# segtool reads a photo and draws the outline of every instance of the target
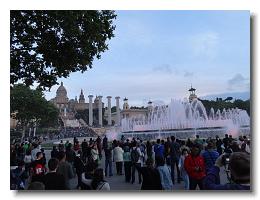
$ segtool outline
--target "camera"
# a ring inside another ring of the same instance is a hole
[[[225,166],[229,164],[229,160],[231,159],[229,159],[231,154],[229,153],[225,153],[222,157],[222,162],[223,166]]]

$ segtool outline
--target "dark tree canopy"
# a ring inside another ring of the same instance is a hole
[[[42,91],[40,90],[33,90],[26,86],[22,84],[18,84],[11,88],[10,97],[10,106],[11,116],[20,122],[22,126],[26,126],[33,121],[34,121],[39,125],[49,127],[47,126],[52,126],[57,124],[59,112],[57,108],[50,102],[49,102],[45,99]]]
[[[57,84],[57,78],[68,77],[70,73],[79,71],[83,72],[92,67],[92,63],[95,58],[99,59],[102,52],[108,49],[107,41],[114,36],[113,32],[115,28],[112,21],[116,18],[115,11],[63,11],[44,11],[38,10],[14,11],[10,11],[10,47],[11,67],[10,74],[11,86],[21,80],[26,86],[30,86],[37,82],[40,88],[45,89]]]

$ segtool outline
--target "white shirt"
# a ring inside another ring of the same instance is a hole
[[[124,152],[122,148],[118,146],[119,147],[115,147],[113,151],[114,161],[117,162],[123,162],[123,154]]]

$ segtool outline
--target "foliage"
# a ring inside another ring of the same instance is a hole
[[[57,78],[68,77],[73,72],[81,71],[82,73],[91,68],[94,58],[100,59],[101,53],[108,49],[107,41],[114,36],[113,32],[115,28],[112,21],[116,18],[115,11],[71,11],[61,10],[57,11],[53,10],[12,10],[10,13],[10,47],[11,67],[10,74],[11,86],[21,80],[27,86],[32,86],[35,82],[39,84],[38,87],[43,89],[50,88],[57,83]]]
[[[227,99],[226,99],[223,101],[219,99],[218,97],[216,101],[210,100],[212,101],[206,100],[202,100],[200,99],[205,107],[208,115],[212,107],[215,111],[219,109],[220,110],[222,111],[225,107],[225,109],[237,108],[246,110],[249,116],[250,116],[250,100],[248,100],[244,101],[239,99],[235,100],[232,102],[230,101],[232,97]]]
[[[41,126],[43,127],[54,126],[57,124],[58,120],[59,111],[58,110],[54,105],[46,100],[41,90],[37,89],[33,90],[26,86],[22,84],[18,84],[11,88],[10,100],[11,104],[11,116],[20,122],[22,126],[27,126],[29,122],[30,123],[36,123]]]

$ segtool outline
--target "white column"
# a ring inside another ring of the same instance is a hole
[[[115,97],[116,101],[116,125],[119,126],[120,126],[120,108],[119,101],[120,97],[116,96],[118,97]]]
[[[102,128],[102,96],[98,96],[99,102],[98,108],[99,106],[98,110],[99,108],[99,124]]]
[[[112,97],[111,96],[107,96],[108,102],[108,125],[111,126],[112,125],[111,114],[111,99]]]
[[[88,98],[89,96],[89,126],[92,126],[93,124],[93,108],[92,101],[93,95],[89,95]]]

